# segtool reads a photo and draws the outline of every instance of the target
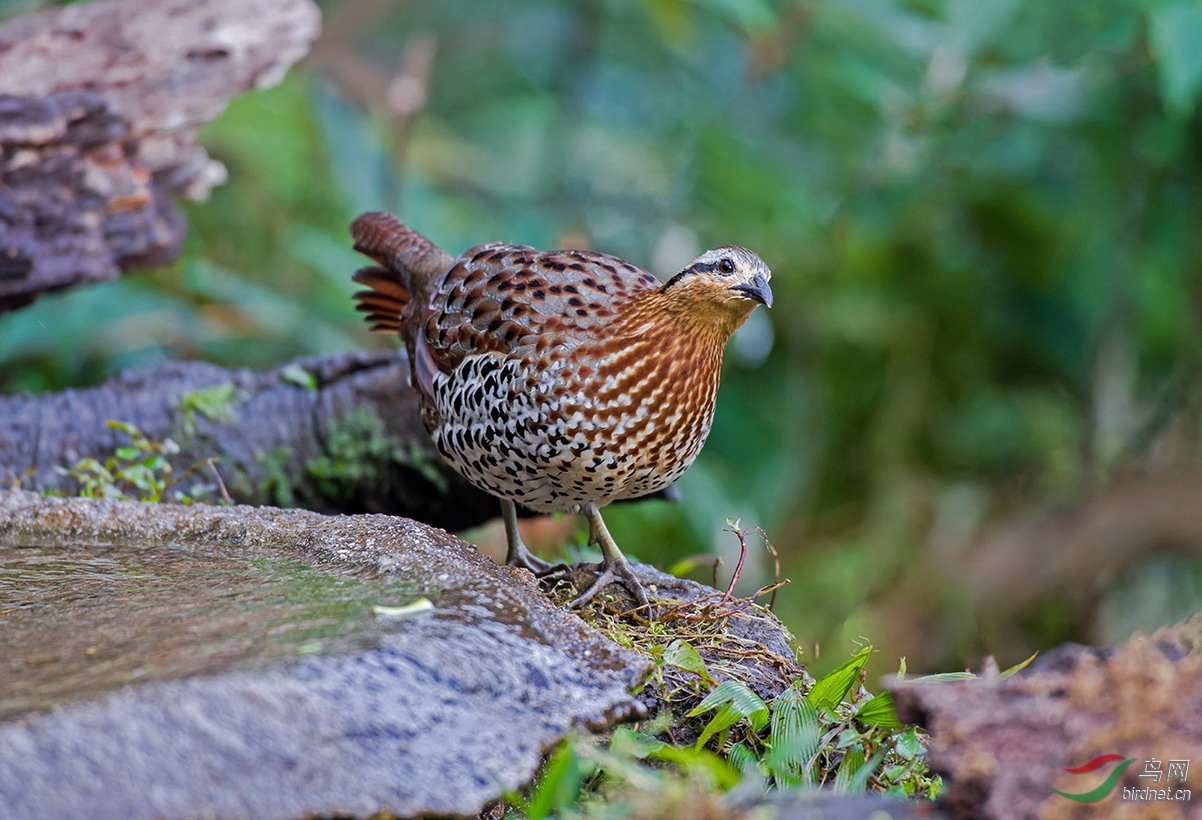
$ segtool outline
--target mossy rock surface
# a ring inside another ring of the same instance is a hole
[[[0,794],[6,818],[73,816],[82,805],[90,816],[290,818],[304,816],[470,814],[532,778],[545,750],[574,728],[598,730],[642,712],[631,692],[650,664],[551,604],[528,572],[497,566],[447,533],[404,519],[382,516],[333,517],[267,508],[153,505],[124,501],[48,498],[20,491],[0,491],[0,609],[5,639],[0,666]]]

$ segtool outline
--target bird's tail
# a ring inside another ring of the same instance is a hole
[[[402,312],[412,299],[423,295],[433,277],[446,271],[454,261],[453,257],[389,214],[375,212],[360,215],[351,226],[355,250],[372,258],[379,265],[358,270],[352,277],[355,282],[365,285],[370,289],[354,294],[358,310],[367,314],[365,318],[373,332],[398,334],[401,324]]]
[[[393,271],[380,267],[371,267],[358,270],[352,277],[355,282],[365,285],[371,289],[356,292],[353,297],[357,303],[356,310],[367,314],[364,319],[371,325],[371,332],[398,334],[400,329],[402,312],[410,299],[410,292]]]

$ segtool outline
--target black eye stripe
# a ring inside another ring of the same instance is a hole
[[[665,283],[665,287],[671,286],[686,276],[703,273],[708,273],[726,276],[733,274],[737,269],[731,257],[724,257],[715,263],[707,263],[698,262],[678,272]]]
[[[716,263],[696,263],[680,273],[718,273],[723,275],[733,273],[735,269],[733,262],[729,258],[724,258]]]

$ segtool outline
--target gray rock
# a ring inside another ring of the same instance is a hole
[[[307,512],[245,507],[188,507],[51,498],[0,489],[0,802],[9,820],[83,814],[95,818],[364,816],[385,809],[401,816],[472,814],[532,777],[545,750],[574,727],[598,729],[639,713],[629,690],[646,672],[646,662],[547,602],[529,572],[496,566],[458,539],[412,521],[382,516],[328,517]],[[387,610],[423,599],[434,604],[428,613],[402,618]]]

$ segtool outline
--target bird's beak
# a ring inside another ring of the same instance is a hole
[[[765,305],[766,307],[771,308],[773,303],[773,294],[766,279],[761,275],[757,274],[751,283],[741,284],[733,286],[729,289],[738,292],[747,298]]]

